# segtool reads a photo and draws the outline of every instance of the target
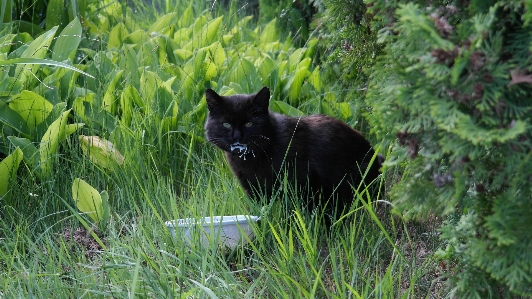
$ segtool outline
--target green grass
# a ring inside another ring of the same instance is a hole
[[[202,63],[196,63],[197,52],[180,63],[195,62],[194,80],[191,84],[186,78],[169,91],[158,89],[154,100],[163,102],[167,93],[179,104],[178,124],[164,123],[171,109],[158,111],[158,102],[150,109],[131,104],[131,119],[127,122],[119,114],[99,116],[89,120],[83,128],[62,142],[56,154],[51,177],[41,177],[25,162],[21,163],[9,197],[0,199],[0,298],[298,298],[434,298],[443,290],[438,279],[442,268],[428,255],[439,246],[432,223],[404,223],[390,212],[389,206],[361,195],[347,217],[327,229],[323,215],[306,211],[292,191],[281,192],[274,198],[255,202],[247,198],[227,165],[221,152],[202,138],[205,109],[200,103],[206,83],[236,90],[241,87],[230,82],[232,67],[244,58],[258,64],[257,69],[249,68],[235,78],[243,78],[242,89],[259,87],[263,82],[250,80],[248,71],[259,76],[262,67],[271,62],[271,73],[266,73],[262,79],[272,84],[275,100],[291,102],[290,93],[299,102],[297,108],[306,113],[323,112],[332,113],[353,125],[357,121],[346,112],[350,106],[337,103],[334,94],[340,94],[334,82],[321,82],[322,89],[308,83],[311,68],[302,81],[292,75],[300,71],[304,56],[291,57],[295,50],[288,41],[276,44],[277,36],[264,34],[264,39],[273,41],[258,46],[259,31],[251,21],[235,32],[233,44],[223,39],[244,16],[242,6],[231,4],[216,40],[223,41],[228,58],[220,67],[215,81],[203,82]],[[163,223],[168,219],[235,214],[261,215],[261,221],[253,227],[255,239],[233,251],[223,250],[216,245],[190,246],[181,238],[172,238]],[[98,190],[108,192],[112,215],[104,230],[94,230],[87,215],[80,214],[72,197],[72,181],[80,177]],[[124,165],[108,171],[91,162],[80,148],[78,138],[81,134],[109,138],[125,157]],[[169,12],[183,12],[189,5],[195,17],[208,9],[195,1],[181,1],[178,7],[169,7],[165,1],[152,1],[160,11],[145,6],[139,0],[139,26],[146,26]],[[108,83],[115,75],[107,76],[115,63],[101,59],[98,71],[88,70],[100,76],[94,82],[82,77],[80,81],[97,95],[93,109],[97,110]],[[139,61],[130,68],[137,69],[149,58],[154,64],[160,56],[152,57],[158,47],[147,47],[145,52],[138,48]],[[164,63],[145,66],[166,81],[174,74],[173,69]],[[119,57],[120,67],[127,68],[130,61],[121,61],[123,52],[109,50],[106,57]],[[208,12],[217,17],[226,11],[219,4]],[[80,48],[91,47],[93,36],[82,41]],[[110,130],[105,117],[120,119]],[[292,89],[286,82],[300,82],[301,91]],[[133,86],[145,84],[126,76],[118,82],[131,80]],[[2,135],[3,145],[11,152],[15,149]],[[277,72],[285,60],[293,60],[293,64]],[[70,122],[80,121],[78,111],[73,111]],[[94,42],[94,50],[107,51],[104,46]],[[60,98],[71,107],[74,98]],[[124,85],[114,91],[119,99]],[[386,174],[386,180],[394,180],[392,174]],[[273,59],[265,60],[263,54],[268,54]]]
[[[427,229],[396,223],[383,206],[378,206],[378,212],[361,207],[327,231],[322,216],[309,214],[296,204],[293,211],[286,209],[298,200],[283,192],[273,203],[254,230],[255,239],[231,253],[216,246],[188,246],[182,238],[172,239],[163,222],[170,219],[211,215],[260,214],[263,203],[253,202],[246,197],[218,151],[207,145],[192,147],[194,151],[185,153],[189,148],[173,149],[169,143],[165,153],[152,149],[144,153],[145,162],[142,169],[103,174],[81,156],[59,161],[58,169],[70,169],[65,172],[57,172],[55,178],[47,184],[31,184],[31,177],[23,178],[16,188],[15,201],[2,207],[0,258],[0,295],[4,298],[36,297],[47,298],[113,297],[168,298],[184,297],[255,298],[411,298],[424,297],[434,291],[427,276],[430,271],[434,271],[435,263],[429,259],[418,260],[419,243],[432,249],[436,244],[423,240],[422,233],[432,233]],[[71,178],[81,173],[99,190],[108,189],[113,216],[106,230],[97,233],[106,249],[99,248],[64,204],[74,205],[69,194]],[[161,160],[164,155],[168,164],[178,164],[177,159],[190,158],[191,166],[184,179],[175,179],[177,169],[159,170],[152,161]],[[396,244],[391,245],[376,221],[380,222]],[[28,196],[29,190],[39,197]],[[73,145],[70,152],[77,152]]]

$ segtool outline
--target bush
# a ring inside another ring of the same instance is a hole
[[[398,166],[402,172],[402,179],[390,191],[396,210],[409,218],[421,218],[432,214],[449,217],[441,229],[441,237],[448,245],[436,254],[444,260],[441,265],[447,265],[452,288],[451,293],[460,298],[479,298],[506,297],[511,294],[532,295],[532,234],[528,231],[532,224],[532,68],[530,54],[532,33],[530,5],[522,1],[445,1],[448,5],[419,5],[404,1],[396,7],[380,0],[368,2],[369,12],[373,14],[373,30],[379,30],[378,41],[384,45],[383,52],[369,70],[371,74],[366,102],[372,109],[368,117],[374,133],[394,147],[387,161],[387,167]]]
[[[291,35],[293,44],[302,48],[310,37],[310,25],[313,15],[316,13],[320,6],[320,1],[304,0],[259,0],[259,24],[266,24],[274,19],[278,19],[279,25],[277,28],[283,37]]]

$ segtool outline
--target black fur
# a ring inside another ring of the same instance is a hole
[[[205,92],[209,113],[205,126],[207,139],[224,151],[229,165],[248,195],[254,198],[260,193],[270,196],[277,185],[281,174],[287,174],[290,182],[295,182],[304,190],[310,190],[310,194],[306,194],[308,208],[313,208],[328,201],[329,212],[333,206],[341,212],[344,208],[348,208],[353,200],[353,186],[357,188],[374,154],[374,150],[362,134],[340,121],[325,115],[314,115],[303,117],[291,117],[271,112],[268,108],[270,93],[268,88],[264,87],[257,94],[247,95],[220,96],[210,88]],[[367,185],[379,176],[379,169],[383,159],[381,154],[369,168],[364,181]]]

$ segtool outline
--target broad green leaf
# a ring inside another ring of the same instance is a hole
[[[47,3],[46,18],[46,30],[50,30],[52,27],[59,26],[61,25],[62,17],[64,13],[65,7],[64,0],[51,0]]]
[[[190,2],[189,6],[188,6],[180,17],[178,21],[178,24],[180,28],[184,28],[190,26],[194,21],[194,15],[192,7],[193,3],[194,2]]]
[[[118,106],[117,96],[116,93],[118,92],[117,87],[117,85],[121,83],[122,77],[123,72],[124,74],[124,70],[119,70],[116,74],[111,82],[107,85],[105,94],[104,95],[102,104],[104,110],[114,115],[116,114]]]
[[[13,1],[4,1],[0,2],[0,23],[8,23],[12,21],[12,5],[14,4]]]
[[[243,56],[252,61],[253,61],[261,57],[261,51],[256,47],[251,47],[247,46]]]
[[[273,110],[280,113],[294,117],[304,116],[303,115],[305,114],[303,112],[285,102],[279,101],[272,101],[272,110]]]
[[[63,112],[59,118],[50,125],[43,137],[39,146],[41,175],[45,177],[51,174],[54,157],[57,152],[59,146],[59,142],[67,137],[66,132],[67,134],[66,126],[67,128],[67,120],[70,110],[66,110],[68,111]]]
[[[195,56],[194,59],[194,69],[193,71],[196,76],[194,77],[197,79],[201,78],[203,75],[206,68],[206,63],[205,59],[207,55],[207,48],[202,48],[197,51]]]
[[[313,86],[316,91],[321,92],[322,90],[322,84],[320,76],[320,70],[319,66],[317,66],[309,77],[308,80],[312,86]]]
[[[16,147],[21,149],[23,153],[24,160],[32,167],[36,167],[38,162],[38,151],[34,144],[28,139],[24,138],[21,138],[13,136],[7,136],[8,140]]]
[[[175,51],[174,49],[174,54],[183,61],[185,61],[189,59],[193,54],[194,53],[188,50],[180,49],[176,49]]]
[[[100,193],[89,184],[83,180],[75,177],[72,187],[72,195],[78,209],[82,212],[88,215],[95,223],[99,223],[103,218],[104,213],[103,209],[102,200]]]
[[[161,119],[160,127],[161,129],[166,132],[166,131],[170,131],[177,126],[177,118],[175,117],[165,117]]]
[[[0,66],[4,65],[8,65],[19,64],[24,65],[31,64],[39,66],[37,65],[48,65],[66,68],[80,73],[84,75],[93,78],[95,77],[75,67],[62,62],[55,61],[46,59],[28,58],[15,58],[17,59],[4,60],[0,60]]]
[[[18,93],[22,90],[22,83],[15,78],[9,76],[8,72],[0,72],[0,97],[4,97],[8,98]],[[0,59],[0,63],[2,62]]]
[[[113,27],[113,28],[109,34],[109,39],[107,47],[108,51],[114,48],[116,49],[120,49],[122,44],[122,42],[129,34],[129,33],[126,27],[123,23],[118,23],[117,25]]]
[[[278,38],[277,33],[277,21],[275,17],[274,19],[267,24],[263,29],[260,36],[260,43],[263,44],[269,43],[277,41]]]
[[[333,108],[332,104],[326,101],[322,101],[321,104],[321,109],[322,113],[328,115],[333,116],[336,114]]]
[[[139,51],[142,45],[150,39],[150,35],[144,30],[139,29],[126,36],[124,39],[124,46],[125,44],[129,44],[136,50],[134,51]]]
[[[149,67],[146,69],[151,69],[152,67],[160,64],[158,48],[159,46],[154,39],[150,39],[145,43],[142,46],[140,50],[137,55],[137,61],[140,67]]]
[[[45,57],[56,32],[58,27],[54,26],[52,29],[47,31],[35,39],[24,51],[19,58],[28,58],[41,59]],[[33,73],[35,73],[39,66],[35,64],[29,69],[24,65],[20,65],[16,68],[14,77],[17,77],[23,83],[25,87],[30,86],[30,83],[35,79]]]
[[[304,57],[306,58],[310,58],[312,59],[315,55],[316,50],[319,40],[316,38],[312,38],[308,40],[305,46],[307,47],[307,51],[305,51],[305,53]]]
[[[103,7],[104,12],[111,17],[116,18],[114,19],[119,19],[123,18],[122,3],[115,1],[105,1]]]
[[[17,36],[14,34],[8,34],[2,35],[4,34],[0,33],[0,53],[5,53],[7,54],[11,48],[11,43],[12,45],[13,39]]]
[[[168,40],[170,40],[173,42],[174,42],[172,38],[170,37],[173,37],[175,33],[175,25],[171,25],[173,26],[169,26],[162,30],[161,35],[163,37]]]
[[[88,136],[80,135],[79,138],[81,147],[84,154],[88,156],[91,162],[103,168],[107,169],[111,169],[116,166],[122,165],[124,162],[124,158],[122,154],[117,150],[111,142],[105,139],[101,138],[97,136]]]
[[[173,40],[180,46],[190,41],[191,31],[190,32],[189,28],[180,28],[182,29],[178,29],[174,34]]]
[[[153,72],[146,71],[141,74],[141,83],[140,90],[141,98],[147,101],[150,105],[144,106],[146,114],[151,114],[152,109],[159,112],[158,115],[163,116],[168,106],[173,99],[172,93],[165,83],[161,80],[157,74]]]
[[[215,77],[218,75],[218,67],[213,63],[208,63],[207,66],[207,70],[206,68],[204,80],[207,81],[211,81]]]
[[[163,65],[165,65],[169,63],[175,62],[175,57],[172,51],[168,52],[167,53],[167,48],[168,40],[166,37],[162,36],[157,36],[152,39],[152,43],[155,45],[154,48],[153,52],[157,54],[158,64],[162,66]]]
[[[195,19],[194,24],[192,24],[189,28],[192,38],[193,36],[194,38],[195,34],[199,34],[204,26],[209,22],[207,17],[205,15],[201,15]]]
[[[270,56],[266,54],[262,54],[262,58],[257,60],[255,64],[256,68],[259,72],[260,76],[262,80],[262,84],[265,86],[269,86],[273,87],[273,83],[272,79],[278,74],[272,74],[277,71],[276,70],[276,63]]]
[[[4,200],[9,199],[11,195],[9,192],[11,183],[15,180],[17,171],[20,163],[23,158],[23,153],[21,149],[17,148],[14,152],[1,161],[0,162],[0,197]]]
[[[299,98],[302,85],[304,81],[310,74],[308,70],[308,66],[310,65],[310,58],[306,58],[300,62],[296,70],[293,74],[289,79],[288,83],[289,89],[289,97],[290,101],[293,105],[297,104]]]
[[[152,100],[155,96],[157,86],[163,85],[162,84],[162,80],[158,77],[156,73],[148,71],[144,71],[141,76],[141,87],[140,92],[143,99]]]
[[[177,115],[177,104],[173,97],[173,93],[164,85],[157,88],[157,92],[153,102],[152,103],[156,105],[157,113],[161,118],[166,117],[172,117]]]
[[[207,63],[214,62],[217,67],[221,68],[226,60],[227,57],[224,49],[222,44],[218,41],[214,42],[214,43],[207,47]]]
[[[237,60],[237,61],[232,68],[230,72],[229,79],[230,82],[239,82],[247,93],[256,91],[259,87],[260,89],[261,82],[254,65],[248,59],[242,58]]]
[[[35,129],[35,127],[48,117],[53,108],[52,104],[37,93],[31,91],[23,90],[21,93],[13,97],[13,99],[9,101],[9,106],[12,110],[16,112],[25,120],[28,127],[31,130]]]
[[[242,87],[241,85],[235,82],[231,82],[228,87],[229,88],[227,91],[225,85],[220,91],[221,93],[219,94],[226,96],[228,96],[232,94],[245,94],[246,92]]]
[[[289,70],[290,72],[294,71],[297,68],[307,49],[305,48],[300,48],[296,50],[289,56],[288,63]]]
[[[109,133],[113,132],[116,126],[117,121],[115,117],[106,111],[102,109],[94,107],[93,105],[85,101],[80,102],[84,106],[83,110],[88,120],[85,122],[91,123],[94,128],[98,129],[103,128]]]
[[[349,117],[353,116],[353,112],[349,103],[345,102],[340,102],[342,103],[336,103],[336,106],[340,114],[342,120],[346,121]]]
[[[161,33],[168,27],[169,27],[175,24],[178,18],[177,14],[176,12],[172,12],[161,17],[153,24],[150,27],[147,31],[151,34],[154,32]]]
[[[84,122],[89,123],[92,121],[86,113],[84,103],[93,104],[95,95],[94,93],[90,93],[86,95],[81,97],[78,97],[74,99],[72,107],[76,116],[80,117]]]
[[[131,85],[128,85],[121,94],[120,98],[121,116],[121,120],[127,127],[131,124],[134,108],[134,103],[140,103],[139,107],[144,106],[136,88]]]
[[[280,61],[278,64],[278,77],[281,78],[285,75],[287,67],[288,62],[286,61]],[[278,80],[277,82],[277,86],[275,86],[274,91],[280,91],[281,85],[281,80]]]
[[[0,122],[5,124],[17,131],[27,136],[31,134],[30,128],[27,125],[25,120],[21,116],[21,115],[11,109],[4,101],[0,100]]]
[[[222,38],[224,44],[228,44],[232,39],[233,41],[234,35],[230,34],[225,34],[227,35],[223,35]]]
[[[132,87],[125,90],[128,90],[126,91],[131,93],[128,95],[132,98],[134,103],[139,107],[144,107],[146,104],[146,99],[142,98],[139,92],[136,88]]]
[[[66,125],[65,129],[65,133],[63,137],[60,141],[66,140],[66,138],[72,134],[85,125],[84,123],[77,123],[73,124],[70,124]]]
[[[248,23],[253,19],[253,16],[246,16],[239,21],[236,26],[233,27],[230,31],[231,34],[238,34],[243,28],[247,28],[248,27]]]
[[[218,17],[204,25],[200,30],[194,32],[193,36],[193,40],[187,44],[183,46],[183,49],[193,51],[194,49],[198,49],[204,47],[213,43],[216,38],[218,34],[219,28],[222,21],[222,17]]]
[[[73,21],[68,24],[62,31],[57,38],[52,55],[52,59],[56,61],[63,61],[68,60],[72,61],[73,55],[77,49],[81,40],[82,29],[81,24],[77,17]]]

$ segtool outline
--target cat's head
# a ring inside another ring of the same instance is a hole
[[[207,139],[214,144],[225,151],[234,153],[244,158],[248,155],[254,156],[262,154],[270,143],[270,135],[271,125],[268,107],[270,95],[269,89],[265,86],[258,93],[249,95],[242,94],[229,96],[221,96],[211,89],[206,89],[206,99],[209,112],[205,126]]]

